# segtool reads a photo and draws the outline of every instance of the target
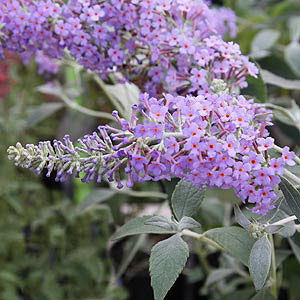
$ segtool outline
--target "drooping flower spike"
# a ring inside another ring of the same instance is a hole
[[[140,105],[134,105],[130,122],[120,118],[117,112],[113,112],[120,129],[108,125],[99,127],[99,132],[87,135],[74,146],[67,135],[64,141],[42,142],[36,146],[28,144],[25,148],[20,144],[8,149],[9,157],[19,166],[31,169],[38,174],[44,169],[48,170],[47,176],[56,170],[56,179],[62,181],[71,175],[79,176],[84,173],[82,180],[86,182],[94,180],[100,182],[104,179],[117,182],[118,187],[122,188],[121,178],[126,177],[128,187],[132,187],[135,182],[154,181],[165,179],[169,180],[173,177],[184,178],[198,186],[219,187],[223,189],[234,189],[237,195],[245,202],[254,204],[252,211],[263,214],[272,208],[276,196],[274,189],[280,181],[280,176],[283,172],[283,168],[286,163],[292,164],[293,154],[286,148],[281,158],[270,158],[267,151],[273,147],[273,140],[266,129],[266,125],[271,125],[271,113],[261,106],[241,96],[222,94],[210,94],[195,96],[174,96],[167,94],[159,99],[151,97],[147,94],[142,94]]]

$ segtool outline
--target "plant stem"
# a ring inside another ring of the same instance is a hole
[[[280,147],[276,145],[274,145],[273,148],[274,150],[279,152],[280,153],[284,152],[282,151],[284,150]],[[300,164],[300,158],[296,156],[294,159],[294,161],[298,164]]]
[[[291,120],[292,120],[294,124],[293,124],[300,132],[300,128],[297,120],[289,110],[274,104],[270,103],[266,103],[265,102],[264,107],[270,108],[276,110],[280,112],[286,116]]]
[[[183,133],[181,132],[165,132],[164,134],[164,138],[171,137],[176,137],[180,138],[184,137]]]
[[[103,118],[115,121],[115,118],[109,113],[92,110],[82,106],[78,104],[70,99],[65,95],[61,94],[60,97],[64,102],[67,106],[87,115],[93,116],[94,117]]]
[[[271,259],[271,267],[270,271],[271,285],[271,292],[272,294],[275,298],[277,300],[278,296],[277,283],[276,264],[275,251],[274,243],[272,234],[269,234],[269,238],[271,245],[271,252],[272,250]]]
[[[196,233],[190,230],[186,230],[188,229],[182,231],[183,236],[184,235],[192,237],[196,239],[201,240],[213,247],[219,250],[224,250],[221,246],[212,240],[206,237],[205,234],[206,233],[200,234]]]
[[[294,215],[290,216],[281,220],[271,224],[272,225],[283,225],[289,222],[297,219],[298,218]]]
[[[205,275],[209,275],[211,272],[211,268],[208,263],[206,259],[205,254],[203,252],[202,245],[200,243],[196,243],[196,251],[197,249],[196,253],[198,254],[199,259],[201,263],[205,273],[207,274]]]
[[[295,175],[286,169],[284,169],[284,175],[297,183],[300,184],[300,178]]]
[[[294,117],[288,110],[283,108],[283,107],[270,103],[266,103],[262,105],[265,107],[279,111],[286,116],[291,120],[294,122],[295,122],[295,118]]]

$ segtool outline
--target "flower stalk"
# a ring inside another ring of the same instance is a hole
[[[276,265],[275,248],[274,244],[273,235],[271,234],[268,235],[270,241],[271,247],[271,265],[270,270],[271,288],[271,292],[275,299],[277,300],[278,299],[278,295],[277,278]]]

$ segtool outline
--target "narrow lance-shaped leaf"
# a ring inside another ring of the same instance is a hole
[[[294,16],[290,18],[288,22],[289,32],[290,30],[290,36],[293,42],[298,42],[298,41],[300,37],[300,16]]]
[[[126,83],[110,85],[106,84],[98,79],[97,82],[101,84],[101,86],[105,91],[109,97],[113,102],[114,105],[126,119],[129,119],[131,114],[131,109],[132,105],[138,103],[139,95],[140,92],[137,86],[131,83]]]
[[[289,207],[298,219],[299,221],[300,219],[300,194],[298,191],[286,178],[282,177],[281,178],[281,183],[279,184],[280,188],[281,189],[284,196]]]
[[[275,254],[276,268],[278,268],[292,253],[292,251],[288,250],[287,250],[280,249],[276,250]]]
[[[205,190],[200,189],[193,184],[182,179],[176,186],[171,199],[172,207],[175,215],[178,220],[181,220],[185,216],[191,217],[197,212],[200,206],[204,199]]]
[[[269,289],[265,288],[263,289],[253,296],[250,300],[275,300],[275,299],[270,292]]]
[[[300,77],[300,44],[296,42],[292,42],[285,48],[285,52],[284,53],[285,59],[291,68],[298,77]]]
[[[116,278],[120,278],[124,273],[135,257],[137,253],[146,243],[147,237],[146,239],[146,234],[142,234],[142,235],[131,237],[126,245],[125,249],[124,250],[123,259],[120,263],[120,265],[117,274],[116,273]]]
[[[206,283],[205,281],[205,286],[208,286],[218,282],[223,279],[224,279],[228,276],[233,274],[236,273],[236,270],[229,268],[220,268],[222,269],[213,270],[209,275],[207,278]]]
[[[271,263],[271,245],[266,235],[265,236],[256,241],[251,251],[249,259],[249,270],[256,290],[260,290],[263,288],[269,272]]]
[[[168,292],[175,282],[177,278],[182,271],[186,263],[187,259],[189,255],[189,251],[187,243],[180,237],[181,236],[177,234],[156,244],[151,251],[150,262],[150,266],[151,284],[153,288],[154,292],[154,296],[155,300],[163,300]]]
[[[261,58],[268,55],[269,51],[268,50],[274,46],[280,35],[280,32],[276,30],[269,29],[265,29],[257,33],[253,40],[251,47],[251,56],[257,58]]]
[[[295,255],[299,263],[300,263],[300,248],[293,240],[289,238],[288,240],[293,251],[293,252]]]
[[[268,223],[269,223],[275,218],[279,211],[281,207],[282,203],[284,199],[284,197],[280,196],[273,203],[275,207],[266,214],[262,216],[258,219],[259,223],[263,224]]]
[[[247,218],[242,212],[238,205],[234,205],[234,211],[236,222],[241,226],[246,229],[248,229],[251,224],[251,223]]]
[[[279,231],[275,232],[278,234],[286,238],[294,235],[296,231],[296,228],[294,220],[292,220],[282,225]],[[289,215],[282,210],[279,210],[277,216],[273,219],[272,223],[278,221],[285,219],[289,217]]]
[[[27,126],[30,127],[31,127],[37,124],[45,119],[49,117],[53,114],[65,106],[64,105],[63,103],[56,102],[52,102],[54,103],[46,103],[36,106],[32,111],[27,121]]]
[[[97,188],[92,191],[92,192],[88,194],[80,205],[79,204],[78,210],[83,210],[89,207],[102,203],[110,198],[116,194],[116,191],[110,189],[104,188]]]
[[[111,240],[115,240],[123,238],[129,236],[133,235],[146,233],[157,234],[169,234],[177,232],[175,230],[167,229],[158,226],[152,225],[148,225],[146,224],[148,220],[149,220],[154,216],[144,216],[142,217],[138,217],[134,219],[131,220],[116,231],[111,238]]]
[[[300,88],[300,80],[291,80],[283,78],[275,74],[274,74],[267,70],[261,70],[262,77],[265,82],[265,83],[281,87],[281,88],[288,89],[299,90]]]

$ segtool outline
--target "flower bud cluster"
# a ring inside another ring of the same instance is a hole
[[[242,201],[253,204],[252,210],[256,213],[264,214],[273,207],[273,202],[276,197],[274,189],[278,184],[285,164],[293,165],[295,154],[285,147],[281,158],[270,158],[267,151],[273,147],[273,140],[265,127],[271,124],[271,114],[265,108],[242,96],[213,94],[193,96],[174,96],[166,93],[163,98],[158,99],[142,93],[140,105],[133,105],[131,121],[122,120],[116,111],[112,113],[119,124],[120,130],[108,125],[99,127],[99,134],[95,132],[78,141],[78,146],[74,146],[68,137],[65,137],[64,142],[54,141],[53,146],[48,142],[41,142],[38,146],[28,145],[24,148],[19,144],[8,149],[9,157],[19,166],[32,169],[39,174],[43,168],[48,169],[48,177],[54,169],[57,173],[57,179],[62,181],[72,174],[78,176],[84,172],[83,182],[95,180],[99,182],[105,177],[110,181],[116,181],[119,188],[122,188],[121,177],[127,177],[127,186],[132,187],[134,182],[155,181],[163,179],[169,180],[173,177],[182,178],[193,183],[197,186],[219,187],[223,189],[233,189]]]
[[[205,2],[193,0],[136,0],[132,1],[122,0],[99,1],[93,0],[70,0],[66,3],[58,3],[52,0],[38,1],[4,0],[0,4],[0,23],[3,27],[0,37],[0,53],[2,48],[21,53],[25,61],[33,54],[37,56],[36,60],[41,66],[40,71],[58,72],[53,59],[63,59],[66,51],[80,64],[86,68],[98,72],[103,78],[115,72],[121,72],[127,80],[134,81],[143,90],[153,95],[160,94],[165,90],[183,95],[199,89],[209,91],[210,82],[214,79],[221,79],[227,82],[230,88],[247,86],[245,79],[247,75],[256,76],[258,71],[254,64],[249,62],[248,58],[242,55],[237,44],[224,42],[221,37],[228,30],[233,36],[236,32],[234,12],[226,8],[216,9],[208,7]]]

